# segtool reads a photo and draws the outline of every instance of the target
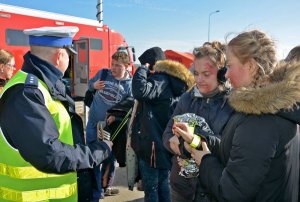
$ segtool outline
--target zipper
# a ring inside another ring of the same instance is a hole
[[[150,160],[150,167],[154,166],[152,167],[156,168],[156,160],[155,147],[155,143],[156,142],[152,141],[152,148]]]
[[[121,83],[119,79],[118,81],[118,88],[115,102],[117,105],[118,101],[118,97],[120,90],[120,84],[121,86],[120,82]],[[122,98],[121,97],[121,99],[122,99]],[[121,100],[120,99],[120,101],[121,101]]]

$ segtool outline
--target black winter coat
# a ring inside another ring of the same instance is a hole
[[[220,201],[232,201],[241,202],[251,201],[264,202],[262,201],[294,202],[298,201],[299,181],[299,137],[296,124],[299,120],[293,118],[287,110],[292,108],[300,99],[300,67],[283,65],[274,72],[270,78],[270,83],[263,87],[257,88],[240,89],[232,92],[229,98],[230,105],[237,111],[230,119],[223,132],[219,152],[215,155],[205,155],[200,165],[200,180],[207,189]],[[280,109],[284,109],[285,113],[277,114]]]
[[[147,67],[142,66],[137,69],[133,77],[132,84],[132,91],[134,98],[138,100],[139,102],[137,110],[132,126],[132,134],[131,145],[138,157],[148,163],[150,167],[161,169],[171,169],[171,153],[164,148],[162,140],[162,134],[172,114],[180,95],[186,91],[193,84],[193,76],[183,65],[169,61],[163,61],[153,67],[157,73],[150,74]]]

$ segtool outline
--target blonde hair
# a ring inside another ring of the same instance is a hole
[[[217,41],[212,41],[214,42],[205,42],[203,45],[203,46],[196,48],[193,50],[193,54],[196,60],[208,56],[210,59],[217,67],[219,69],[223,68],[225,66],[225,62],[226,60],[224,50],[225,52],[225,45],[224,45]]]
[[[10,60],[14,58],[13,54],[9,51],[2,49],[0,49],[0,64],[4,64],[5,65],[9,63],[10,61]]]
[[[129,57],[128,54],[122,51],[118,51],[116,52],[112,55],[112,59],[116,60],[116,61],[120,62],[125,65],[129,65],[130,63]]]
[[[217,78],[219,85],[219,89],[222,91],[230,87],[229,83],[227,82],[226,81],[225,75],[226,71],[226,66],[225,45],[217,41],[212,41],[214,42],[206,42],[200,47],[196,48],[193,50],[194,60],[203,58],[204,57],[208,57],[216,66],[219,71],[218,70]]]
[[[284,61],[287,62],[300,62],[300,45],[295,47],[291,50],[290,51]]]
[[[262,80],[272,73],[274,69],[277,64],[276,51],[274,41],[268,36],[264,33],[258,30],[251,30],[253,31],[244,32],[238,35],[234,38],[228,43],[227,47],[240,61],[243,65],[251,59],[255,60],[259,68],[257,73],[254,78],[253,86],[256,86],[260,84]]]

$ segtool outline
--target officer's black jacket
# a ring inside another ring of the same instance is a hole
[[[58,138],[59,133],[55,124],[47,108],[41,91],[34,85],[19,84],[7,90],[1,99],[0,104],[0,124],[4,135],[10,144],[20,152],[21,156],[39,170],[48,173],[65,173],[93,167],[101,163],[110,153],[109,147],[103,142],[96,141],[84,146],[83,136],[84,138],[83,126],[81,118],[75,113],[74,106],[74,102],[67,92],[65,86],[61,80],[63,75],[56,67],[37,57],[28,52],[24,57],[24,63],[22,67],[22,71],[35,75],[39,79],[45,82],[53,99],[60,100],[66,108],[71,118],[74,145],[63,144]]]

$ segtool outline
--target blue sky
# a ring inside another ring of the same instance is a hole
[[[226,36],[231,33],[236,34],[246,30],[259,29],[268,33],[276,42],[278,49],[278,54],[279,58],[286,56],[289,50],[293,47],[300,44],[300,28],[299,24],[300,14],[299,10],[300,6],[300,0],[288,0],[282,1],[264,0],[169,0],[103,0],[104,16],[104,24],[106,24],[111,28],[123,34],[129,45],[133,45],[136,49],[138,57],[145,50],[153,46],[160,46],[163,50],[170,49],[180,51],[191,52],[193,48],[202,45],[208,38],[208,16],[212,11],[220,10],[220,12],[211,15],[210,32],[210,40],[219,40],[224,42]],[[96,7],[97,0],[0,0],[1,3],[48,11],[92,19],[96,19]]]

